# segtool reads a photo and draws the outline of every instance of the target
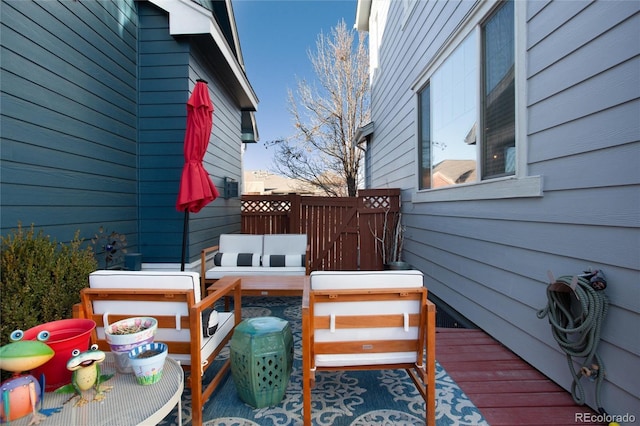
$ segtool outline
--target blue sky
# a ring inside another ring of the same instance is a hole
[[[244,158],[244,170],[272,170],[272,150],[265,149],[264,142],[292,135],[294,133],[291,118],[287,110],[287,89],[295,90],[298,79],[304,78],[308,81],[315,81],[315,76],[308,55],[309,50],[315,53],[317,36],[322,32],[327,35],[343,18],[348,28],[352,28],[355,22],[356,0],[233,0],[233,8],[246,70],[250,82],[260,101],[256,115],[260,139],[258,143],[249,145]]]

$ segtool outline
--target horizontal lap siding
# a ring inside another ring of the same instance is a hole
[[[637,327],[640,316],[640,261],[639,196],[640,172],[638,166],[640,158],[640,88],[638,26],[640,22],[640,5],[636,2],[600,2],[590,3],[555,2],[529,16],[528,62],[530,66],[527,73],[529,126],[530,173],[545,176],[545,195],[535,210],[540,217],[541,233],[549,238],[549,252],[555,255],[547,267],[558,275],[576,273],[589,267],[603,268],[609,283],[607,293],[612,303],[604,325],[600,353],[607,369],[603,395],[605,408],[611,412],[624,412],[638,406],[640,373],[631,367],[639,362],[640,344]],[[522,327],[536,339],[540,350],[524,357],[566,388],[571,382],[566,366],[548,361],[547,357],[559,357],[556,343],[544,329],[537,331]],[[593,404],[593,386],[587,386],[589,401]],[[565,218],[547,219],[548,214]]]
[[[238,199],[224,200],[224,177],[228,176],[240,181],[240,113],[237,103],[228,94],[215,70],[216,64],[209,62],[199,45],[208,36],[172,37],[169,33],[168,14],[147,3],[139,3],[140,13],[140,181],[140,230],[144,262],[178,263],[181,259],[184,213],[177,211],[175,206],[184,159],[183,148],[187,114],[186,104],[197,79],[201,78],[207,81],[211,100],[214,106],[213,125],[209,146],[203,164],[222,196],[198,212],[190,214],[186,250],[186,263],[197,260],[202,249],[216,243],[218,234],[240,231],[240,208]],[[208,37],[204,43],[210,48],[213,41]]]
[[[604,407],[612,413],[630,412],[638,405],[640,373],[632,367],[639,363],[640,341],[636,327],[640,319],[640,198],[637,193],[640,188],[640,88],[638,27],[640,23],[639,2],[528,2],[526,6],[526,72],[527,174],[543,176],[544,193],[542,198],[419,203],[409,202],[415,186],[415,160],[416,98],[411,86],[471,6],[472,2],[418,2],[406,25],[402,26],[402,3],[391,3],[381,44],[380,65],[374,74],[372,100],[374,133],[370,148],[373,188],[391,185],[404,188],[403,219],[407,227],[404,259],[423,271],[429,290],[568,390],[571,380],[563,353],[553,338],[547,319],[539,320],[535,313],[546,304],[547,269],[558,275],[579,273],[589,267],[604,269],[609,285],[606,291],[612,303],[604,326],[600,351],[608,371],[602,394]],[[594,405],[593,384],[586,384],[588,402]]]
[[[129,246],[135,247],[137,243],[136,198],[136,50],[137,27],[134,2],[2,2],[2,22],[2,108],[1,112],[2,142],[1,159],[2,234],[6,233],[20,221],[27,226],[32,223],[60,241],[70,240],[76,230],[81,230],[81,237],[89,238],[102,226],[128,235]]]
[[[183,144],[186,126],[186,103],[189,97],[189,82],[188,67],[190,47],[187,39],[176,39],[169,34],[169,18],[167,13],[148,3],[139,3],[140,36],[139,47],[139,75],[140,79],[139,98],[139,159],[140,227],[141,249],[145,262],[156,263],[160,262],[179,263],[181,256],[183,214],[175,209],[182,168],[184,163]]]
[[[225,233],[239,233],[241,227],[240,204],[240,198],[226,199],[224,191],[224,178],[228,177],[237,181],[240,188],[242,187],[241,160],[241,113],[237,101],[228,92],[221,77],[217,73],[216,64],[209,59],[205,51],[197,44],[191,55],[190,64],[190,74],[192,79],[201,77],[208,81],[212,103],[214,104],[213,127],[209,145],[203,163],[213,182],[216,186],[220,194],[219,198],[198,213],[190,216],[189,257],[192,261],[198,258],[202,249],[217,244],[219,235]]]

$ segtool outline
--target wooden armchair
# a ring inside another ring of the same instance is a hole
[[[406,369],[426,403],[426,425],[435,425],[435,305],[427,299],[427,290],[423,284],[423,274],[419,271],[320,271],[311,273],[309,284],[304,289],[302,305],[303,395],[303,425],[311,426],[311,389],[315,382],[315,374],[320,371],[331,370]]]
[[[203,387],[202,379],[206,371],[230,339],[236,326],[241,320],[241,292],[239,280],[230,281],[200,301],[200,282],[198,273],[184,272],[111,271],[96,271],[89,276],[90,287],[81,290],[81,305],[77,315],[96,321],[97,326],[92,335],[92,343],[97,343],[102,350],[109,350],[103,331],[105,321],[110,323],[133,316],[150,316],[159,320],[155,341],[166,343],[169,349],[169,356],[180,362],[183,367],[192,370],[187,382],[192,392],[192,425],[201,425],[203,405],[221,382],[230,366],[230,360],[226,360],[209,383]],[[233,296],[235,312],[217,312],[218,326],[212,335],[206,337],[202,326],[203,320],[208,322],[209,308],[225,296]]]

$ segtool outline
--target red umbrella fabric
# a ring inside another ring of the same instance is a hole
[[[187,103],[187,122],[184,143],[184,151],[185,163],[183,167],[176,207],[178,211],[192,212],[196,213],[219,196],[219,193],[203,166],[202,162],[208,146],[213,123],[212,115],[214,108],[209,96],[207,83],[202,80],[197,80],[194,90]]]

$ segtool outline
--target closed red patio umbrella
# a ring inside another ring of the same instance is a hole
[[[214,108],[209,95],[207,81],[198,79],[192,94],[187,103],[187,121],[184,142],[184,152],[185,162],[182,172],[176,206],[177,210],[185,212],[183,230],[181,269],[184,271],[189,212],[196,213],[219,196],[219,192],[211,180],[202,163],[208,147],[213,121],[212,115]]]

